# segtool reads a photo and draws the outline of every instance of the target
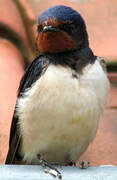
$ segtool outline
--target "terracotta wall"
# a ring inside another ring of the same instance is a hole
[[[10,126],[16,101],[17,94],[17,90],[19,85],[20,80],[24,72],[26,66],[30,60],[34,56],[32,48],[29,43],[29,40],[26,28],[26,24],[24,25],[23,15],[22,17],[21,11],[16,1],[10,0],[1,0],[0,3],[0,75],[0,128],[0,164],[4,162],[5,158],[8,148],[8,142]],[[25,12],[25,20],[27,17],[27,26],[31,24],[33,20],[34,16],[31,15],[31,10],[27,6],[25,1],[22,1],[20,4],[23,10],[22,11]],[[32,39],[34,38],[33,33],[30,32]]]

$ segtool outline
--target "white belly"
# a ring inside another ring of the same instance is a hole
[[[21,150],[25,160],[28,162],[35,161],[36,163],[37,154],[41,154],[45,160],[52,162],[57,162],[62,164],[67,163],[71,161],[76,161],[79,156],[85,151],[88,145],[92,140],[95,136],[100,116],[107,98],[109,86],[108,80],[100,65],[97,60],[94,65],[90,65],[84,69],[83,74],[78,77],[80,78],[74,78],[72,75],[72,71],[70,68],[66,68],[59,66],[50,65],[43,76],[34,84],[32,88],[25,92],[26,96],[18,100],[18,113],[20,116],[20,120],[19,124],[21,133],[23,138]]]

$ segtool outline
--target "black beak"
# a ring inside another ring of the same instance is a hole
[[[56,32],[60,30],[56,27],[50,26],[52,25],[48,26],[49,25],[43,27],[43,32],[47,32],[48,31],[52,32]]]

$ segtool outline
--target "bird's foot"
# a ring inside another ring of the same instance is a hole
[[[86,169],[90,166],[90,162],[86,162],[83,160],[82,160],[79,165],[79,168],[82,169]]]
[[[53,176],[54,177],[58,177],[58,179],[62,179],[62,175],[61,174],[56,168],[51,165],[52,164],[48,162],[42,158],[40,154],[37,155],[37,156],[41,165],[44,167],[48,167],[50,169],[45,169],[44,172],[49,174]]]

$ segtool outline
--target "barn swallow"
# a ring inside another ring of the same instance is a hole
[[[81,15],[76,11],[70,7],[59,5],[60,6],[55,6],[48,9],[41,14],[38,20],[38,26],[37,30],[38,32],[37,39],[38,57],[32,61],[32,62],[26,70],[20,84],[15,108],[11,126],[8,154],[6,160],[6,164],[39,164],[39,155],[43,157],[47,162],[63,165],[68,165],[72,162],[75,163],[87,148],[89,144],[94,138],[98,127],[98,123],[108,98],[109,86],[109,82],[105,71],[103,67],[105,67],[104,62],[101,58],[94,55],[89,45],[88,35],[85,23]]]

